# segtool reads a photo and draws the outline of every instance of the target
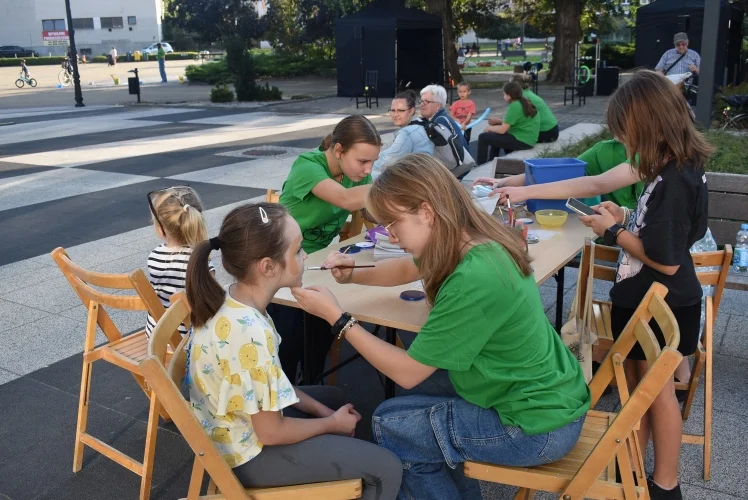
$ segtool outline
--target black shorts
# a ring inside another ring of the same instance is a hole
[[[684,356],[689,356],[695,352],[698,344],[700,327],[701,311],[701,303],[693,305],[672,309],[680,331],[680,342],[677,350]],[[635,311],[634,309],[622,308],[614,305],[611,309],[611,326],[613,338],[617,340]],[[626,359],[641,360],[646,360],[645,354],[637,341]],[[665,344],[664,335],[654,319],[649,324],[662,348]]]

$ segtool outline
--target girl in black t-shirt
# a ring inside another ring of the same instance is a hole
[[[616,282],[611,291],[611,324],[614,338],[619,336],[653,282],[663,283],[669,290],[665,300],[672,310],[680,330],[679,351],[685,356],[693,354],[697,346],[700,324],[700,303],[702,292],[689,251],[693,243],[703,237],[707,228],[708,191],[703,165],[713,149],[696,129],[689,117],[688,108],[675,86],[663,76],[651,71],[639,71],[613,95],[608,105],[607,124],[611,131],[626,147],[629,158],[639,158],[638,164],[633,167],[646,186],[626,227],[621,226],[624,220],[624,210],[609,201],[598,206],[599,214],[580,219],[598,235],[606,238],[606,244],[618,244],[623,250],[617,269]],[[654,401],[649,412],[641,421],[639,440],[645,447],[651,430],[655,452],[654,473],[648,483],[652,500],[682,498],[677,478],[682,431],[682,419],[672,379]],[[630,386],[636,385],[649,368],[638,343],[630,353],[626,371]],[[654,333],[664,346],[663,334],[652,321]]]

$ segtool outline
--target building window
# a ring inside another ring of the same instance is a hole
[[[123,17],[101,17],[101,28],[104,29],[119,28],[123,28]]]
[[[136,17],[137,16],[128,16],[128,24],[129,26],[133,26],[137,24]]]
[[[66,30],[66,27],[64,19],[51,19],[49,20],[42,20],[43,31],[62,31]]]
[[[73,18],[72,21],[73,29],[77,30],[94,29],[94,22],[93,18]]]
[[[90,48],[82,48],[77,51],[81,54],[80,55],[92,56],[92,49]]]

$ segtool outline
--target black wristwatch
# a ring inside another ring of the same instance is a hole
[[[605,232],[603,238],[604,244],[607,246],[615,246],[617,241],[618,235],[620,231],[624,230],[623,226],[619,224],[615,224],[608,228]]]
[[[344,312],[338,320],[333,324],[331,328],[331,332],[333,336],[338,337],[341,331],[352,318],[351,314]]]

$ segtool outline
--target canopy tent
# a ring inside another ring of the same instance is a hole
[[[673,35],[679,32],[687,32],[689,39],[689,48],[701,54],[705,0],[658,0],[638,9],[637,15],[635,61],[636,66],[654,68],[665,51],[673,48]],[[720,12],[720,24],[717,57],[715,61],[717,77],[715,83],[719,85],[732,82],[739,74],[742,33],[743,12],[722,0]],[[702,65],[708,62],[702,59]]]
[[[363,92],[366,71],[378,71],[377,94],[381,97],[393,97],[399,84],[412,83],[412,88],[420,88],[433,83],[444,84],[444,72],[442,28],[441,18],[417,9],[408,9],[395,0],[380,0],[369,5],[360,11],[336,20],[336,43],[338,95],[349,97]]]

